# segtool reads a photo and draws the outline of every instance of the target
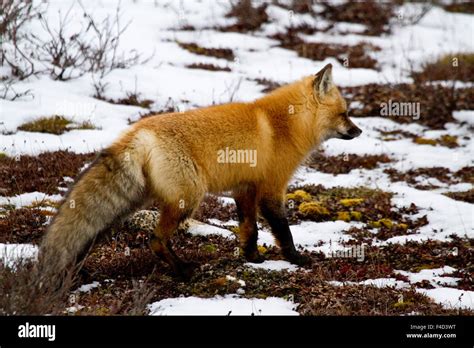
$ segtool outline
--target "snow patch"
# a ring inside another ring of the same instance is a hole
[[[241,298],[235,295],[228,295],[224,296],[218,296],[211,298],[188,297],[168,298],[148,305],[150,315],[218,315],[222,316],[233,315],[299,315],[295,310],[296,304],[277,297],[268,297],[265,299]]]
[[[262,263],[252,263],[248,262],[244,264],[246,266],[257,269],[262,269],[272,271],[279,271],[286,270],[290,272],[295,271],[299,268],[295,265],[290,263],[290,262],[282,260],[267,260]]]
[[[0,243],[0,260],[6,267],[13,268],[15,267],[17,263],[23,260],[29,260],[37,258],[38,251],[38,247],[34,245],[30,244],[6,244]]]

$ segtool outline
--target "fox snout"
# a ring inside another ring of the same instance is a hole
[[[338,131],[339,138],[346,140],[350,140],[355,138],[359,136],[362,132],[362,130],[355,125],[355,124],[350,121],[348,126],[345,130],[341,131]]]

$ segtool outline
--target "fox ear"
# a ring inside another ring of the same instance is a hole
[[[333,85],[332,74],[332,64],[328,64],[318,72],[315,76],[313,84],[314,91],[315,95],[319,97],[323,97],[330,90]]]

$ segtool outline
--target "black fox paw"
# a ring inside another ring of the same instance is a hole
[[[294,251],[290,253],[284,253],[285,258],[290,262],[299,266],[307,266],[312,264],[312,259],[308,256],[300,253],[296,251]]]
[[[195,272],[195,270],[198,266],[198,264],[194,262],[182,262],[176,270],[176,272],[179,277],[180,278],[185,281],[189,281],[193,276]]]
[[[266,260],[265,259],[258,251],[255,252],[250,254],[246,254],[245,257],[248,262],[255,263],[262,263]]]

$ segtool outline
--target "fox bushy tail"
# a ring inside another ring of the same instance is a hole
[[[57,214],[48,228],[40,248],[40,260],[54,267],[56,271],[62,271],[75,264],[87,250],[100,232],[107,228],[115,219],[120,218],[134,210],[143,200],[145,184],[145,180],[141,166],[137,159],[132,157],[127,153],[118,156],[109,151],[104,150],[91,166],[80,175],[79,179],[66,196]]]

